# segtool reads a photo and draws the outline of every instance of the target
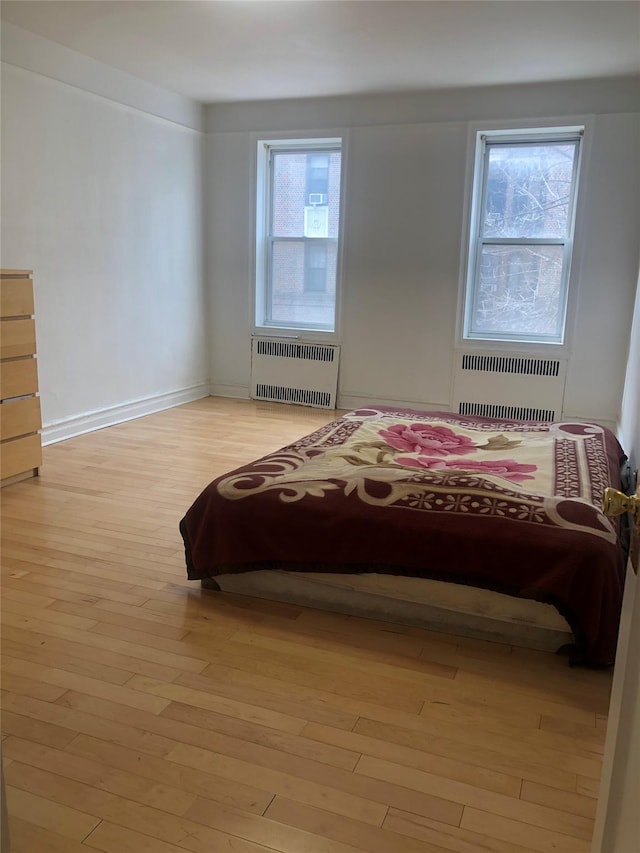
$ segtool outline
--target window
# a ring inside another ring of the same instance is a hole
[[[472,203],[464,321],[464,338],[563,344],[574,225],[582,128],[562,130],[553,129],[483,133],[478,133]]]
[[[329,332],[335,331],[338,244],[340,217],[341,159],[341,139],[318,140],[276,140],[258,143],[258,171],[256,265],[256,326],[262,327]]]

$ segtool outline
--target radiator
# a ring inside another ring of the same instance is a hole
[[[502,353],[498,354],[457,352],[454,373],[453,405],[458,414],[478,415],[508,419],[519,419],[549,421],[561,419],[567,364],[567,359],[534,357],[520,353]]]
[[[251,376],[251,395],[252,399],[282,402],[335,410],[340,349],[339,346],[282,340],[253,338],[252,343]]]

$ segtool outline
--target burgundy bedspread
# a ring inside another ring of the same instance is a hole
[[[195,501],[180,524],[186,550],[188,576],[193,580],[269,567],[300,571],[377,572],[433,578],[479,586],[555,605],[574,631],[580,661],[593,665],[608,665],[614,660],[623,584],[623,563],[615,526],[599,510],[604,487],[618,484],[623,452],[612,433],[595,424],[521,422],[376,407],[354,411],[294,443],[213,481]]]

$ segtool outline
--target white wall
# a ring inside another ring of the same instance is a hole
[[[637,578],[629,568],[627,576],[613,686],[599,802],[592,849],[594,853],[636,853],[640,848],[640,586]],[[635,307],[620,426],[620,433],[633,468],[637,468],[640,461],[640,280],[638,280]]]
[[[640,848],[640,598],[637,577],[629,570],[626,584],[609,719],[598,810],[592,847],[593,853],[636,853]]]
[[[208,393],[209,364],[206,343],[206,296],[203,269],[203,140],[201,131],[33,71],[2,62],[2,267],[33,269],[40,380],[45,440],[58,438]],[[84,59],[60,47],[56,69],[82,70]],[[152,102],[155,114],[168,104],[170,117],[178,96]],[[182,120],[193,114],[185,107],[178,115]],[[55,54],[58,46],[45,42]]]
[[[564,414],[616,423],[620,404],[638,258],[638,159],[638,81],[625,79],[386,96],[215,106],[202,113],[200,106],[9,25],[3,26],[2,203],[2,265],[34,268],[41,385],[45,435],[52,439],[206,393],[209,377],[214,393],[247,396],[249,384],[254,212],[253,164],[256,140],[261,133],[344,129],[348,138],[340,402],[344,407],[375,399],[446,408],[450,405],[462,236],[466,156],[470,121],[593,114],[593,135],[584,190],[588,193],[588,212],[575,260],[580,283]],[[200,132],[205,117],[208,134],[205,148]]]
[[[590,147],[582,188],[588,200],[574,259],[578,282],[564,415],[582,418],[595,418],[615,426],[620,409],[638,259],[637,233],[640,229],[639,144],[637,89],[619,80],[617,86],[603,83],[455,91],[448,102],[445,94],[209,106],[207,113],[210,220],[208,226],[213,392],[246,395],[249,384],[253,242],[253,200],[252,167],[256,139],[268,132],[332,131],[342,126],[347,133],[346,196],[339,406],[353,406],[371,400],[409,403],[443,408],[450,406],[462,237],[469,122],[539,118],[570,120],[578,112],[592,115]]]
[[[637,469],[640,465],[640,276],[637,285],[633,324],[630,342],[624,391],[619,430],[622,442],[630,459],[631,467]]]
[[[565,410],[569,415],[601,417],[617,423],[622,398],[637,277],[640,225],[640,125],[638,114],[596,116],[586,183],[586,205],[585,228],[577,245],[579,272],[578,303],[573,351],[565,397]]]
[[[210,370],[212,394],[226,396],[247,396],[250,368],[249,328],[251,324],[252,237],[255,227],[251,198],[251,162],[253,148],[249,134],[228,133],[210,136],[207,143],[206,184],[208,212],[205,237],[207,278],[210,291],[210,309],[209,322],[211,363]]]

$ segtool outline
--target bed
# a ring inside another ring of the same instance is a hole
[[[523,422],[376,406],[355,410],[290,445],[214,480],[196,499],[180,523],[189,579],[204,581],[258,571],[346,575],[400,576],[471,587],[553,606],[570,627],[575,644],[571,662],[593,666],[610,666],[614,660],[623,587],[624,565],[616,524],[600,511],[603,488],[619,485],[623,451],[611,432],[596,424]]]

